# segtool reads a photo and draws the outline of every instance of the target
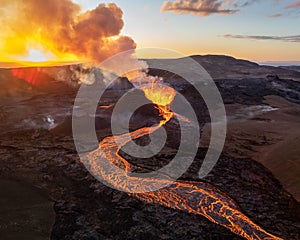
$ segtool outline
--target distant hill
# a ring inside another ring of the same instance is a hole
[[[103,81],[103,84],[108,84],[104,82],[103,70],[97,68],[93,68],[80,64],[75,64],[71,65],[39,67],[24,67],[0,68],[0,105],[13,101],[17,102],[21,100],[27,99],[40,94],[49,94],[76,93],[81,83],[84,82],[90,84],[96,79]],[[116,76],[112,79],[115,79],[113,83],[109,84],[108,89],[121,90],[133,88],[133,84],[129,82],[127,78],[119,78]]]
[[[47,73],[45,69],[32,67],[30,68],[20,68],[0,69],[0,99],[1,105],[6,103],[6,101],[10,102],[14,101],[17,102],[24,99],[28,99],[36,95],[47,93],[54,93],[73,92],[77,89],[71,84],[68,83],[72,81],[67,76],[65,81],[59,81],[52,75]]]
[[[292,69],[262,65],[250,61],[234,58],[229,56],[217,55],[195,55],[190,57],[199,63],[211,76],[214,80],[221,79],[234,79],[257,78],[264,78],[269,75],[276,75],[280,78],[285,79],[292,79],[300,82],[300,73]],[[149,63],[156,61],[156,65],[158,63],[163,66],[163,64],[170,65],[177,64],[180,69],[184,71],[185,66],[181,66],[176,59],[144,59]],[[156,75],[165,75],[167,74],[162,72],[155,70],[157,71],[150,71],[151,74]],[[190,71],[187,68],[186,71]],[[169,75],[172,76],[172,74]]]
[[[293,66],[280,66],[280,68],[282,68],[294,71],[300,72],[300,66],[295,66],[297,65]]]
[[[291,66],[277,67],[262,65],[249,61],[235,58],[230,56],[218,55],[194,55],[190,57],[200,64],[211,76],[214,80],[223,79],[240,80],[250,78],[265,78],[268,76],[277,76],[281,79],[291,79],[296,81],[300,81],[300,66]],[[0,81],[8,80],[12,69],[24,69],[25,72],[34,69],[38,69],[39,76],[45,79],[50,79],[53,84],[53,79],[73,85],[77,85],[79,79],[83,78],[88,74],[91,69],[82,64],[76,63],[59,63],[62,64],[58,66],[36,67],[19,66],[19,63],[10,63],[0,63]],[[187,66],[183,66],[179,59],[145,59],[150,65],[154,62],[159,65],[175,65],[183,71],[191,71]],[[167,72],[156,69],[150,69],[149,74],[160,76],[167,78],[169,77],[176,78],[173,73],[165,73]],[[120,89],[128,87],[128,82],[120,79],[119,80],[115,87],[120,88]],[[39,80],[42,86],[48,85],[46,81]],[[61,84],[55,83],[55,88]]]

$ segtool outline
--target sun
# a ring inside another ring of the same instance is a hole
[[[55,58],[50,52],[45,53],[47,52],[40,50],[42,49],[31,49],[27,55],[27,56],[22,57],[19,59],[20,61],[31,62],[45,62]]]

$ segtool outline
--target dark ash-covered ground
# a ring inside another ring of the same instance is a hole
[[[1,136],[1,177],[7,179],[29,183],[41,189],[55,202],[54,207],[56,214],[55,223],[52,230],[51,239],[188,239],[241,239],[225,229],[210,222],[204,218],[154,205],[148,205],[118,191],[110,189],[98,182],[88,173],[80,162],[74,149],[72,138],[58,138],[45,131],[29,131],[17,132],[13,138],[8,134]],[[205,180],[219,187],[237,201],[243,210],[249,217],[269,231],[286,239],[299,239],[299,234],[298,218],[299,214],[299,204],[282,187],[272,174],[261,165],[252,160],[234,159],[223,156],[213,171]],[[197,159],[184,178],[197,180],[197,174],[200,163],[206,149],[199,149]],[[156,156],[152,161],[168,161],[172,156],[165,153],[160,156]]]
[[[220,226],[216,225],[201,217],[159,206],[146,204],[126,194],[109,188],[96,181],[86,170],[77,155],[71,134],[70,112],[77,89],[61,82],[38,88],[24,84],[22,80],[14,79],[14,85],[3,89],[1,96],[5,96],[1,102],[0,167],[0,178],[13,181],[18,181],[37,188],[54,204],[55,217],[50,238],[54,240],[133,239],[242,239]],[[229,145],[213,170],[204,180],[220,188],[235,200],[240,206],[243,212],[266,230],[285,239],[300,239],[300,206],[292,194],[288,193],[272,172],[260,163],[249,158],[250,154],[259,151],[255,146],[274,146],[279,140],[277,134],[272,140],[269,133],[261,133],[261,139],[254,135],[247,135],[246,141],[242,131],[229,136]],[[288,110],[294,109],[294,112],[284,116],[285,120],[296,126],[298,116],[297,107],[300,102],[300,84],[296,81],[300,73],[283,69],[268,67],[260,67],[252,63],[240,61],[225,57],[208,56],[210,57],[194,57],[211,72],[215,71],[216,84],[220,90],[228,111],[236,124],[236,119],[255,125],[266,119],[279,121],[277,115],[266,115],[256,110],[248,116],[249,108],[246,113],[239,110],[253,106],[270,106],[265,101],[268,96],[280,97],[289,103]],[[209,118],[205,104],[190,85],[184,83],[177,77],[168,78],[168,73],[152,69],[149,74],[165,76],[168,82],[186,96],[196,110],[201,128],[206,129]],[[128,158],[132,162],[141,166],[154,169],[170,161],[176,152],[178,134],[174,119],[166,127],[171,136],[161,153],[150,159],[144,160]],[[110,134],[109,119],[111,108],[100,110],[96,118],[99,140]],[[138,112],[132,122],[133,128],[140,127],[140,119],[145,124],[150,124],[156,120],[156,110],[151,106],[147,106]],[[186,180],[198,180],[197,174],[206,151],[205,144],[201,145],[194,163],[182,178]],[[115,102],[117,98],[131,86],[123,78],[121,90],[110,90],[100,104],[107,105]],[[9,70],[0,71],[0,81],[8,80]],[[43,129],[52,124],[47,118],[48,114],[52,117],[55,124],[51,130]],[[22,121],[33,116],[34,124]],[[218,62],[218,69],[209,68]],[[16,227],[15,231],[23,232],[22,227]],[[38,234],[41,229],[32,227]],[[235,66],[227,71],[225,66]],[[14,125],[14,120],[24,125]],[[280,139],[287,137],[280,132]],[[141,139],[141,145],[148,139]],[[296,169],[299,163],[293,162]],[[68,116],[61,116],[63,111]],[[232,148],[239,151],[233,153]],[[46,74],[47,78],[53,79]]]

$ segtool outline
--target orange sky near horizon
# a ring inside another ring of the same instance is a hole
[[[93,26],[87,31],[76,23],[76,36],[71,37],[63,35],[57,38],[53,36],[66,20],[71,23],[73,17],[67,17],[67,12],[72,15],[78,14],[79,6],[75,4],[67,11],[51,13],[47,16],[41,12],[39,16],[51,19],[47,22],[41,19],[41,27],[38,26],[39,19],[28,19],[28,27],[25,20],[14,18],[14,12],[1,7],[6,1],[0,4],[0,9],[5,10],[0,19],[10,23],[4,26],[0,35],[0,62],[12,62],[23,65],[50,65],[56,62],[80,62],[98,60],[102,60],[109,56],[137,45],[137,48],[161,48],[173,50],[185,55],[205,55],[209,54],[234,56],[232,57],[258,62],[276,61],[281,62],[300,62],[300,36],[298,36],[298,25],[296,20],[300,17],[297,8],[289,10],[291,5],[297,0],[275,1],[258,1],[244,8],[240,7],[236,13],[227,15],[221,14],[199,14],[171,11],[163,11],[162,7],[165,1],[161,0],[145,1],[132,0],[131,4],[126,1],[115,0],[117,7],[111,7],[113,13],[118,17],[114,19],[106,18],[108,22],[99,22],[101,31],[101,27],[111,24],[112,31],[98,36],[90,41],[88,37],[97,28]],[[100,2],[107,3],[111,0],[72,0],[77,3],[82,7],[82,12],[96,8]],[[98,20],[91,12],[80,15],[81,26],[85,21],[93,25]],[[139,58],[163,58],[170,57],[162,55],[157,52],[146,51],[145,55],[138,55]],[[52,29],[49,33],[44,31],[45,35],[39,34],[44,27]],[[66,5],[71,2],[56,0],[52,3],[62,3]],[[94,54],[91,49],[96,49],[97,44],[102,47]],[[78,50],[75,46],[88,45]],[[26,1],[24,7],[34,1]],[[81,42],[71,44],[82,37]],[[239,3],[243,0],[236,0],[230,2]],[[53,22],[57,27],[49,26]],[[93,47],[87,47],[92,41]],[[42,5],[32,10],[41,9]],[[121,10],[124,16],[119,16]],[[225,9],[234,7],[229,5]],[[123,18],[124,26],[120,22]],[[63,31],[71,31],[69,28]],[[10,37],[4,34],[12,34]],[[99,43],[94,40],[99,39]]]

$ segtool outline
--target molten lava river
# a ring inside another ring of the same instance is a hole
[[[275,239],[277,240],[282,239],[267,232],[242,213],[233,199],[216,187],[211,184],[202,182],[177,180],[171,183],[168,187],[155,191],[139,193],[132,193],[130,195],[148,203],[157,204],[174,209],[179,210],[186,211],[193,214],[204,216],[212,222],[218,224],[227,228],[234,233],[250,240],[258,240],[262,239],[266,240]],[[90,171],[94,176],[98,176],[103,179],[112,186],[121,187],[128,192],[135,192],[134,185],[138,189],[141,185],[145,186],[154,186],[159,181],[165,181],[172,182],[166,178],[158,180],[156,179],[146,178],[142,180],[130,175],[131,171],[137,167],[129,162],[121,156],[119,154],[120,149],[130,141],[144,136],[152,133],[168,122],[174,115],[166,106],[157,106],[164,118],[157,126],[141,128],[132,132],[117,136],[110,136],[103,139],[100,143],[99,148],[87,154],[85,158],[86,163]],[[117,173],[108,167],[107,162],[112,164],[124,170]],[[129,180],[131,188],[127,188]],[[122,144],[119,146],[115,143],[117,142]]]

